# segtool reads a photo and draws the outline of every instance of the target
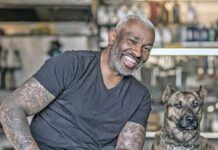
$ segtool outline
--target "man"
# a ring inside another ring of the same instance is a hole
[[[149,54],[154,42],[154,28],[152,24],[149,20],[135,16],[127,16],[118,23],[115,29],[109,32],[108,45],[106,49],[102,52],[82,51],[69,51],[64,53],[59,56],[49,59],[33,77],[28,80],[8,97],[4,101],[1,106],[1,121],[5,132],[8,138],[15,148],[19,150],[57,150],[61,149],[72,150],[89,150],[108,149],[113,146],[117,150],[142,150],[145,138],[146,124],[151,108],[150,95],[148,89],[133,77],[132,73],[144,63],[148,60]],[[29,129],[26,117],[36,114]]]

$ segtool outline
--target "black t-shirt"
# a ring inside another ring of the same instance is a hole
[[[82,150],[86,149],[91,150],[95,150],[100,149],[105,146],[111,145],[115,146],[117,138],[122,128],[128,120],[145,126],[151,109],[150,95],[148,89],[144,86],[132,76],[126,76],[118,85],[111,89],[107,89],[104,84],[100,68],[100,58],[101,52],[87,51],[68,51],[60,55],[49,59],[45,63],[33,77],[37,79],[46,89],[56,97],[56,99],[42,111],[35,116],[31,124],[31,131],[34,138],[43,150],[65,149],[68,150]]]

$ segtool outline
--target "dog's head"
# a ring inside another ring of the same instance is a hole
[[[186,142],[190,140],[198,134],[200,133],[200,122],[202,117],[202,113],[205,96],[202,86],[201,85],[197,91],[177,91],[173,88],[171,86],[167,86],[163,94],[162,100],[165,104],[166,108],[164,116],[164,122],[163,129],[170,138],[174,139],[179,142]]]

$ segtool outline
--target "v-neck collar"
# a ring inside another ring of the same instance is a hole
[[[105,92],[111,92],[117,89],[121,86],[122,86],[123,83],[126,77],[124,76],[122,80],[121,78],[121,81],[115,86],[109,89],[107,88],[104,82],[101,68],[101,58],[102,52],[100,52],[98,56],[98,64],[97,65],[99,78],[103,89],[104,89]]]

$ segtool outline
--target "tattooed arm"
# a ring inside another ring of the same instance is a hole
[[[36,143],[31,134],[31,133],[26,117],[29,116],[33,115],[40,111],[48,105],[54,98],[54,96],[45,89],[36,79],[32,78],[28,80],[22,85],[13,92],[5,99],[1,105],[0,112],[0,119],[6,135],[9,140],[15,148],[17,150],[39,150],[39,149]]]
[[[117,141],[116,150],[142,150],[143,148],[144,143],[145,139],[145,128],[141,125],[137,123],[131,122],[127,122],[120,133]]]

